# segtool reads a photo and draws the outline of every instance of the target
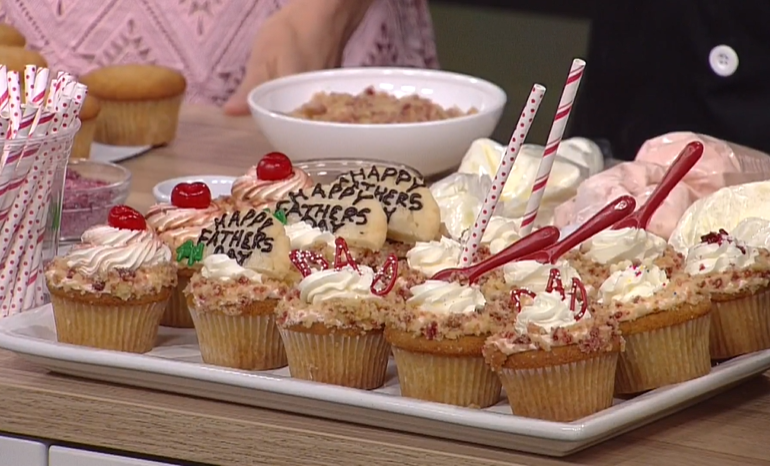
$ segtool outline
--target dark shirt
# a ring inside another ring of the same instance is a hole
[[[631,160],[643,142],[650,138],[672,131],[695,131],[745,145],[770,153],[770,12],[770,0],[603,0],[596,3],[601,5],[594,14],[586,70],[571,121],[570,135],[608,141],[613,157]],[[728,45],[737,55],[737,69],[730,76],[721,76],[714,70],[710,56],[713,48]]]

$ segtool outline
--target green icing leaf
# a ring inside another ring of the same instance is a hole
[[[273,215],[278,221],[284,225],[288,224],[287,223],[287,218],[286,213],[282,210],[277,210]]]
[[[203,260],[204,244],[200,243],[196,245],[193,240],[188,240],[176,249],[177,257],[177,261],[180,262],[187,260],[187,265],[192,266],[196,263]]]

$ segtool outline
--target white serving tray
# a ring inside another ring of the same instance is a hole
[[[391,362],[385,387],[374,391],[365,391],[291,379],[287,369],[261,372],[247,372],[202,364],[194,331],[162,328],[156,348],[146,356],[85,348],[56,342],[55,328],[51,307],[47,306],[0,320],[0,348],[11,350],[28,360],[55,372],[87,378],[266,408],[420,434],[501,448],[555,456],[565,456],[656,420],[710,397],[770,368],[770,350],[740,357],[714,367],[709,375],[684,383],[652,391],[628,401],[618,400],[612,408],[573,423],[555,423],[513,416],[503,397],[498,405],[484,410],[462,408],[400,397],[395,365]]]

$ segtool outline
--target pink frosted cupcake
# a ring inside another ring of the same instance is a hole
[[[278,152],[274,152],[264,155],[256,166],[250,168],[247,173],[234,181],[232,188],[232,197],[234,202],[241,207],[252,207],[256,209],[275,208],[275,203],[285,198],[289,192],[311,187],[313,183],[309,175],[302,170],[294,167],[287,156]]]
[[[171,195],[171,203],[164,203],[155,205],[150,208],[146,216],[147,223],[156,231],[163,242],[168,245],[175,257],[177,249],[189,241],[197,241],[202,229],[213,222],[215,218],[225,213],[225,209],[218,202],[212,201],[210,191],[206,184],[201,182],[181,183],[175,186]],[[183,291],[194,273],[201,268],[201,264],[190,265],[185,261],[178,261],[178,285],[172,295],[162,321],[161,325],[180,328],[193,328],[194,326]]]

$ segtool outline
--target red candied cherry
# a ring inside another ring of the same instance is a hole
[[[178,183],[173,189],[171,195],[171,203],[175,206],[181,208],[204,209],[210,206],[212,198],[211,192],[208,186],[202,182],[193,182],[191,183]]]
[[[114,228],[128,230],[136,230],[138,231],[145,230],[147,227],[145,219],[139,212],[132,208],[125,205],[116,205],[110,211],[108,217],[108,225]]]
[[[271,152],[262,157],[262,158],[257,165],[257,178],[261,180],[272,181],[282,180],[291,177],[293,173],[293,167],[291,161],[285,154],[278,152]]]

